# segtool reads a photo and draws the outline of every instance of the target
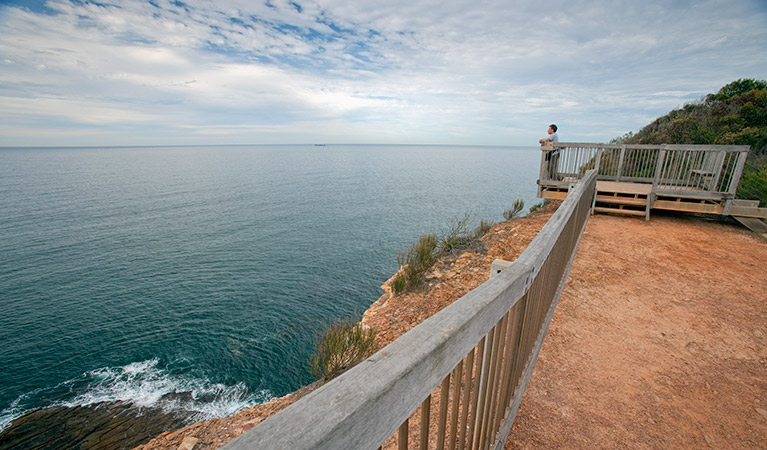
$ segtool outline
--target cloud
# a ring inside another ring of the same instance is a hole
[[[98,139],[150,143],[204,143],[293,142],[398,142],[523,144],[534,141],[548,122],[560,123],[563,136],[608,138],[641,128],[649,120],[741,77],[763,78],[767,63],[761,52],[767,41],[767,8],[757,2],[713,0],[702,2],[612,2],[404,1],[373,3],[362,1],[208,1],[125,0],[115,4],[49,0],[42,9],[23,6],[23,0],[0,8],[0,116],[8,133],[0,137],[0,145],[35,145],[78,144],[78,129],[88,143]]]

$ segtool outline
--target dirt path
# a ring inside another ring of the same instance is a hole
[[[597,215],[590,220],[517,417],[505,448],[641,448],[767,448],[767,243],[736,227],[698,219],[656,215],[648,223],[640,219]]]

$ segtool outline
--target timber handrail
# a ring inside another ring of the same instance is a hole
[[[420,438],[420,448],[426,448],[430,440],[442,448],[502,448],[516,413],[575,254],[577,246],[588,219],[596,182],[596,171],[591,170],[583,177],[518,259],[506,269],[431,317],[347,372],[317,389],[225,446],[227,450],[250,449],[375,449],[381,447],[397,431],[398,448],[408,448],[410,434]],[[420,429],[409,430],[408,423],[420,420]],[[439,414],[430,414],[432,402],[438,410]],[[411,417],[418,409],[422,414]]]

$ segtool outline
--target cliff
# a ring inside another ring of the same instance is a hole
[[[442,257],[429,272],[421,290],[393,296],[389,293],[388,282],[382,286],[385,292],[364,314],[362,322],[378,330],[377,341],[379,348],[384,346],[438,311],[456,300],[489,278],[490,263],[497,258],[508,260],[516,259],[537,234],[556,209],[557,203],[552,203],[523,218],[495,224],[481,240],[480,244],[464,249],[458,249]],[[287,396],[243,410],[231,417],[215,419],[162,434],[145,444],[137,447],[136,450],[177,450],[187,438],[187,450],[206,450],[218,448],[313,390],[319,385],[315,383]]]
[[[591,216],[520,409],[504,449],[523,448],[761,448],[767,439],[767,379],[767,333],[763,332],[767,313],[767,282],[762,269],[767,263],[767,243],[730,221],[686,215],[657,213],[650,222],[639,219],[601,215]],[[514,261],[552,213],[550,209],[531,217],[495,225],[482,240],[483,248],[449,255],[437,264],[428,277],[424,291],[391,297],[385,294],[365,313],[364,322],[380,328],[380,344],[386,344],[487,278],[489,264],[495,257]],[[218,419],[163,435],[140,448],[178,450],[184,438],[197,439],[191,450],[212,449],[263,418],[253,416],[263,407],[269,415],[296,399],[292,395],[265,406],[259,405],[232,418]]]

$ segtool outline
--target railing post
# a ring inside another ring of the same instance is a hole
[[[542,195],[542,182],[548,179],[546,176],[548,173],[546,161],[545,159],[546,155],[546,151],[544,151],[544,143],[541,146],[541,159],[539,176],[537,189],[539,199]]]
[[[735,198],[737,190],[742,174],[750,147],[746,147],[746,151],[740,152],[737,160],[735,169],[732,176],[728,192],[728,197],[725,202],[723,210],[723,214],[728,215],[732,204],[732,199]]]
[[[662,145],[660,149],[658,154],[658,158],[654,175],[653,180],[653,184],[651,193],[654,194],[658,188],[661,174],[663,167],[665,159],[666,150],[666,146]]]
[[[619,160],[616,177],[616,181],[619,182],[621,181],[622,168],[623,166],[625,156],[626,146],[624,143],[621,147],[620,155]]]
[[[598,180],[599,175],[601,159],[603,148],[598,146],[597,151],[595,167],[595,169],[597,178]]]

